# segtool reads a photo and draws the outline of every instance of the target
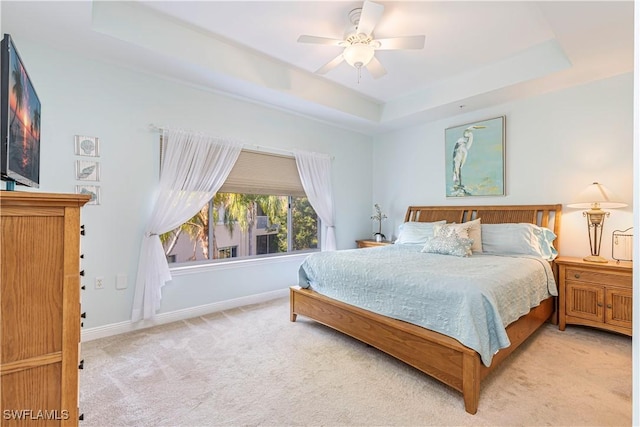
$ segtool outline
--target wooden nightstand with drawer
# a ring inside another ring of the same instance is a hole
[[[371,239],[365,239],[361,240],[356,240],[357,247],[360,248],[364,248],[382,246],[389,245],[393,243],[390,241],[384,240],[379,242],[375,240]]]
[[[632,262],[624,262],[595,263],[583,261],[581,258],[559,257],[554,261],[558,265],[559,289],[559,329],[564,331],[567,324],[574,324],[594,327],[608,330],[631,336],[632,332]]]

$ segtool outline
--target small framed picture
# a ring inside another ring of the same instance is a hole
[[[86,194],[91,196],[90,201],[86,204],[91,205],[100,205],[101,201],[100,194],[100,186],[94,185],[76,185],[76,194]]]
[[[94,157],[99,157],[99,137],[84,136],[80,135],[75,135],[75,155]]]
[[[76,160],[76,179],[83,181],[100,181],[100,162],[95,161]]]

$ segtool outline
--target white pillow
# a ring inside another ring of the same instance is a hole
[[[434,233],[434,225],[447,223],[443,219],[442,221],[432,222],[405,222],[399,226],[399,232],[397,240],[394,242],[397,244],[424,244],[428,238],[433,237]]]
[[[446,227],[450,228],[456,231],[459,236],[463,238],[468,238],[474,241],[471,247],[471,250],[476,253],[483,253],[482,240],[482,236],[481,219],[477,217],[477,219],[463,223],[454,223],[446,224]],[[435,232],[437,230],[444,225],[435,225]]]
[[[527,223],[509,223],[505,224],[481,224],[483,253],[498,254],[519,254],[539,256],[548,260],[553,260],[557,255],[557,251],[552,244],[556,237],[552,231],[547,228]]]

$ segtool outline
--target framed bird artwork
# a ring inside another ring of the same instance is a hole
[[[505,142],[506,116],[501,116],[495,118],[459,125],[445,129],[445,155],[446,197],[505,196]]]

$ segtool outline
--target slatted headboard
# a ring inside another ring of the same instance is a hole
[[[557,236],[559,236],[561,212],[562,208],[561,204],[553,205],[521,205],[499,206],[409,206],[405,218],[405,222],[411,221],[418,222],[430,222],[442,220],[459,223],[481,218],[481,222],[485,224],[508,223],[531,223],[552,229]],[[553,245],[558,248],[558,238]]]

